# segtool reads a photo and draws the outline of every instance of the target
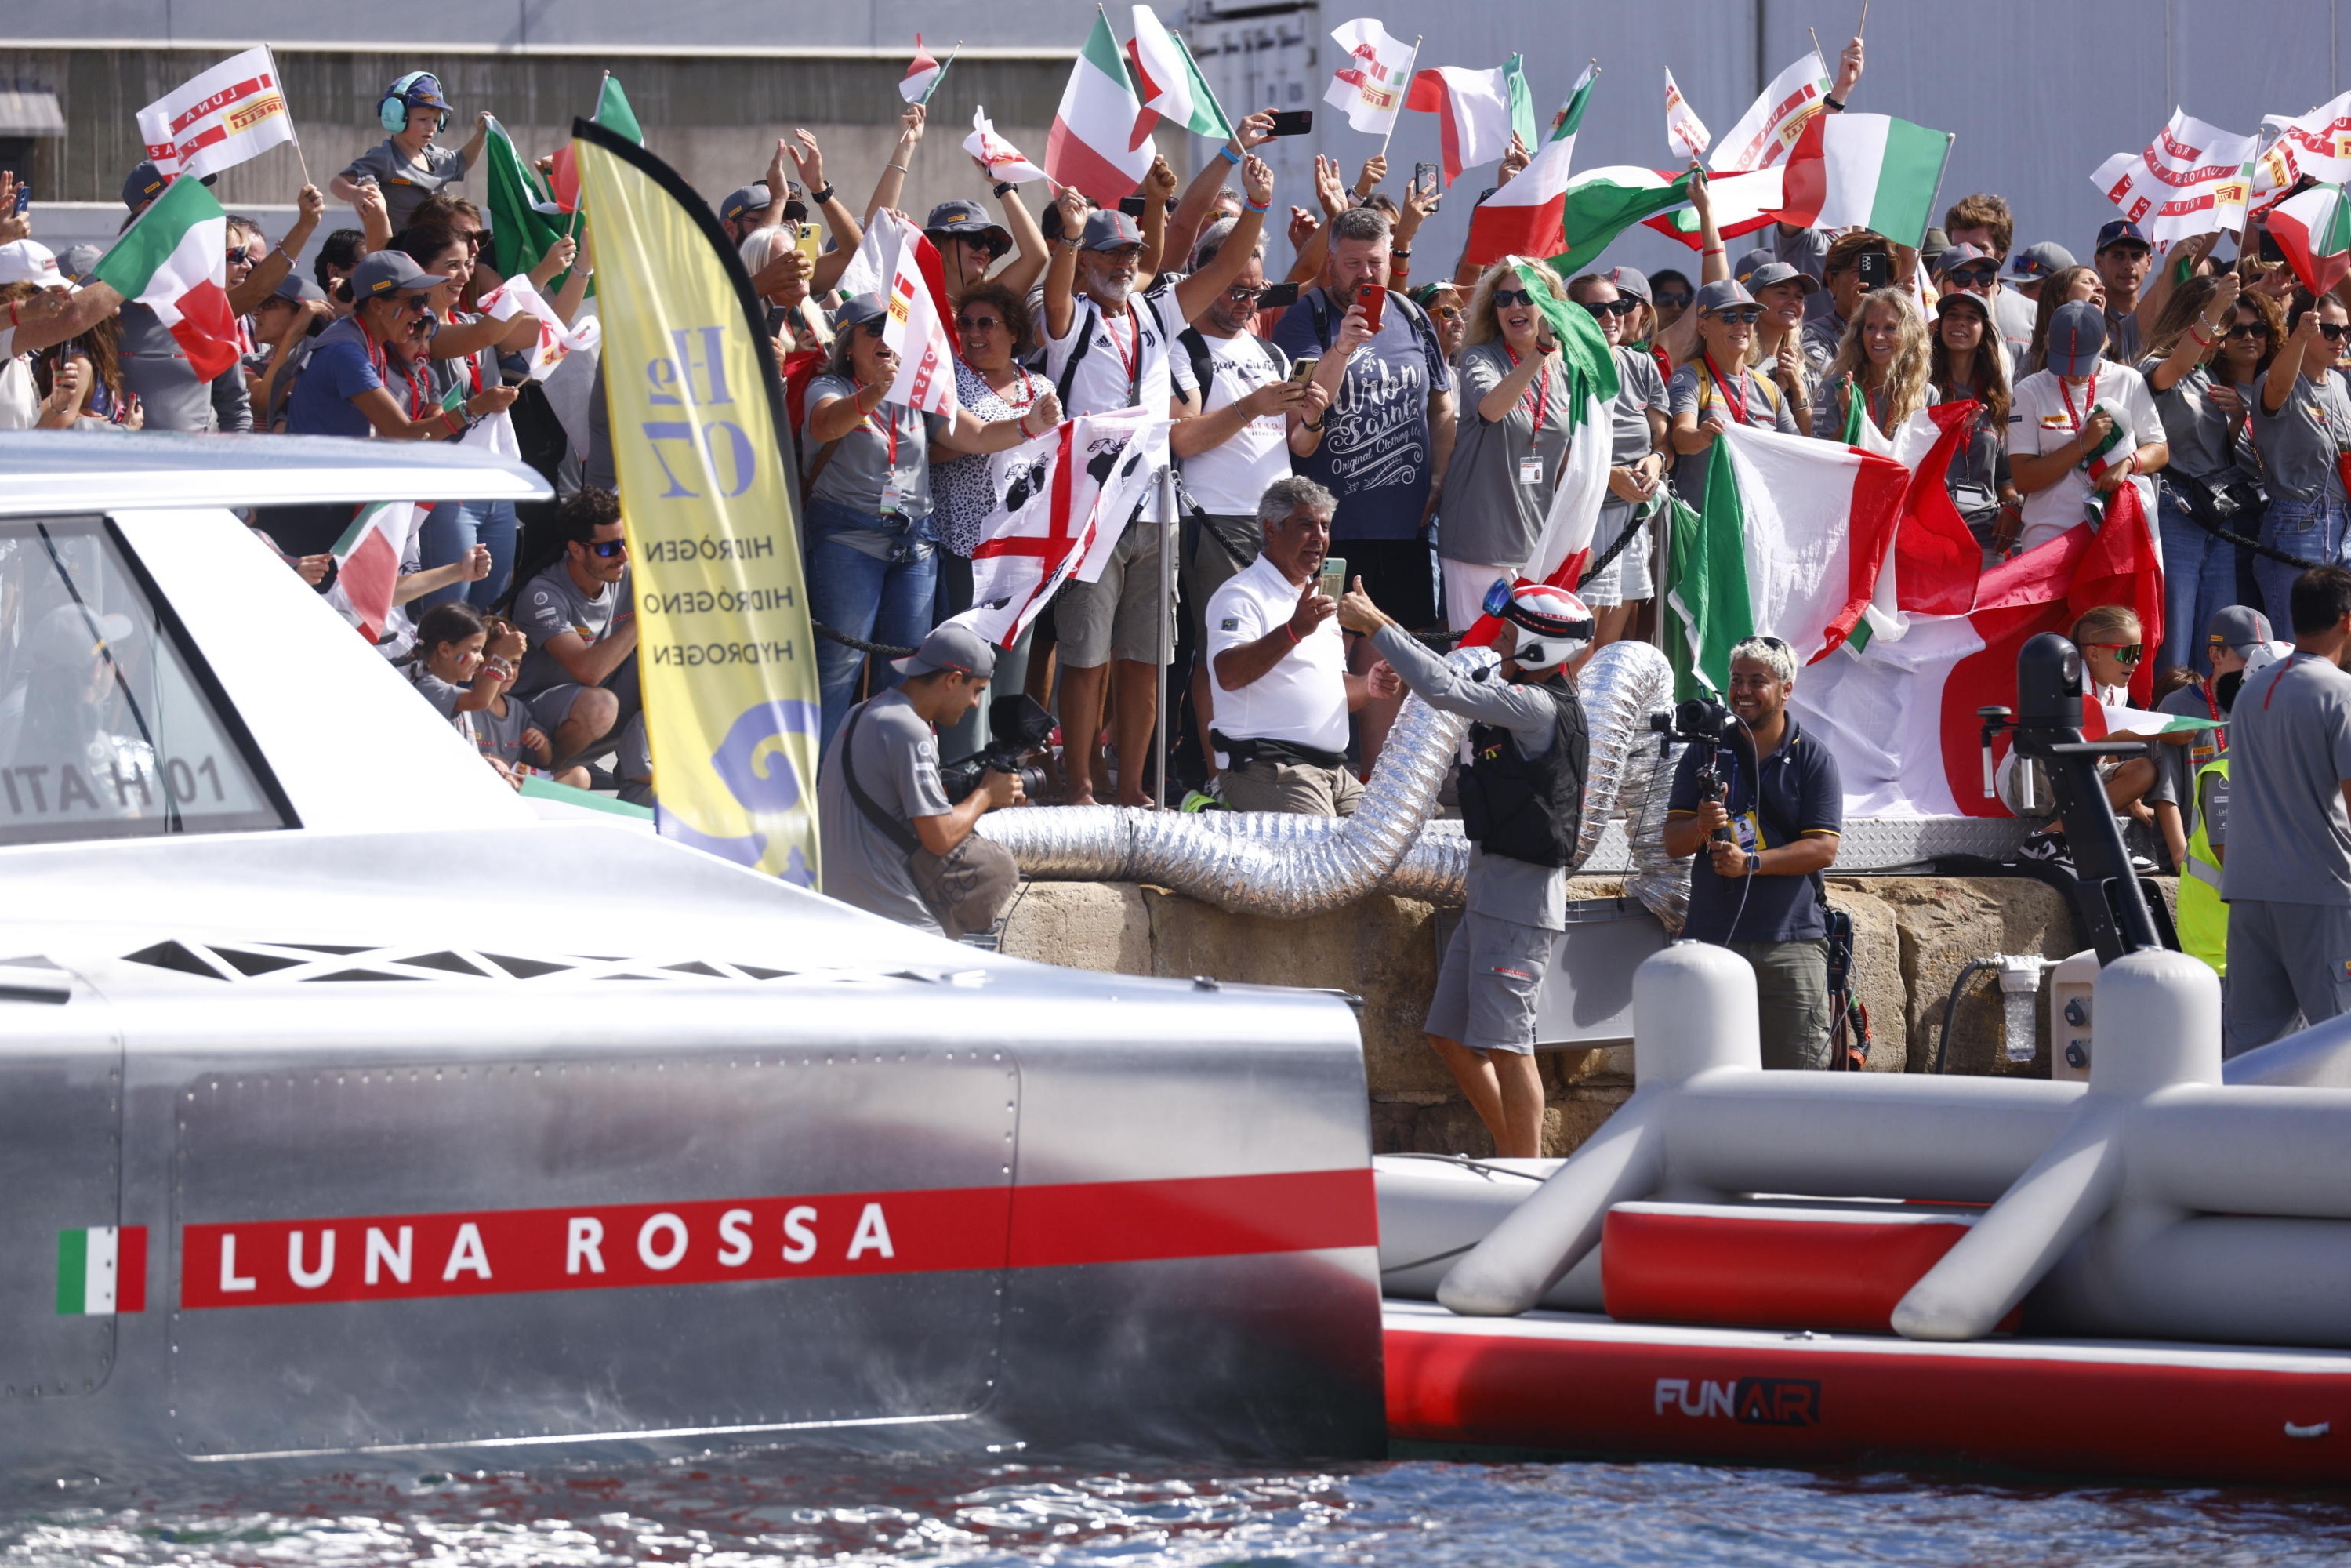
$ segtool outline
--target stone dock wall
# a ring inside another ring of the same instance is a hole
[[[1334,988],[1360,995],[1374,1152],[1491,1154],[1489,1136],[1426,1044],[1421,1029],[1439,959],[1432,905],[1378,894],[1326,915],[1298,921],[1230,914],[1159,887],[1121,883],[1038,883],[1028,885],[1005,930],[1002,951],[1035,960],[1105,972]],[[1947,994],[1966,963],[2001,952],[2063,958],[2083,947],[2064,899],[2051,887],[2028,878],[1830,878],[1831,900],[1854,918],[1857,989],[1873,1029],[1872,1071],[1932,1071]],[[1630,1049],[1599,1048],[1541,1052],[1548,1098],[1544,1152],[1563,1155],[1583,1143],[1632,1092]],[[2033,1061],[2011,1063],[2001,1048],[1998,985],[1983,976],[1959,1009],[1946,1061],[1950,1073],[2048,1077],[2051,1066],[2044,1008]],[[1614,897],[1622,889],[1615,878],[1572,878],[1570,898]]]

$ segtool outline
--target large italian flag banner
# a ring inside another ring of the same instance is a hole
[[[1050,131],[1044,163],[1047,175],[1054,183],[1072,186],[1103,207],[1113,206],[1136,189],[1156,153],[1128,65],[1103,13],[1098,10],[1096,21],[1075,63]]]
[[[92,271],[91,279],[109,285],[125,298],[151,308],[185,354],[198,381],[208,382],[229,370],[239,357],[238,330],[226,292],[225,264],[226,213],[199,179],[176,179],[135,220]]]

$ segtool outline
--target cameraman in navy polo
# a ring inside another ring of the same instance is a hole
[[[1836,764],[1825,746],[1804,734],[1785,708],[1797,674],[1793,650],[1776,637],[1757,636],[1735,644],[1729,658],[1729,702],[1735,720],[1711,746],[1693,741],[1681,758],[1669,798],[1663,841],[1673,859],[1696,855],[1683,939],[1721,944],[1750,960],[1757,974],[1762,1065],[1767,1069],[1823,1069],[1830,1065],[1831,1008],[1826,900],[1820,876],[1835,860],[1842,829],[1842,787]]]

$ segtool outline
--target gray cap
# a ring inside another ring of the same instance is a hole
[[[1626,266],[1618,266],[1601,275],[1623,295],[1630,295],[1647,304],[1653,303],[1652,291],[1647,277],[1639,269]]]
[[[879,293],[868,293],[850,298],[844,301],[834,314],[833,325],[836,333],[844,333],[868,321],[883,319],[887,312],[886,303]]]
[[[1097,209],[1088,216],[1082,232],[1081,248],[1088,250],[1109,250],[1144,244],[1139,227],[1134,218],[1114,208]]]
[[[2073,300],[2060,306],[2051,319],[2046,346],[2045,366],[2064,377],[2081,378],[2095,375],[2108,340],[2107,326],[2104,313],[2097,305],[2086,300]]]
[[[1962,243],[1947,246],[1934,256],[1932,270],[1934,276],[1939,277],[1960,267],[1992,259],[1991,253],[1971,244]]]
[[[1729,307],[1756,305],[1754,298],[1737,279],[1731,278],[1707,283],[1698,290],[1694,304],[1697,310],[1702,315]]]
[[[995,650],[970,626],[951,620],[932,629],[914,653],[892,662],[892,668],[905,676],[915,677],[944,670],[958,671],[979,680],[992,679],[995,664]]]
[[[273,298],[294,302],[323,302],[326,297],[322,289],[309,277],[297,271],[290,271],[273,291]]]
[[[2215,612],[2209,621],[2207,632],[2208,642],[2219,642],[2240,654],[2248,653],[2253,646],[2273,641],[2273,629],[2267,617],[2258,610],[2244,605],[2231,605]]]
[[[96,244],[84,243],[70,246],[57,256],[59,268],[68,278],[77,283],[84,282],[104,255],[104,249]]]
[[[372,252],[360,261],[350,276],[349,284],[354,303],[397,293],[423,291],[450,280],[445,275],[427,274],[416,261],[399,250],[385,249]]]
[[[1822,288],[1820,282],[1790,264],[1781,261],[1768,249],[1758,248],[1742,255],[1733,270],[1733,278],[1751,293],[1765,287],[1789,282],[1801,283],[1802,293],[1808,297]]]
[[[2078,265],[2072,254],[2061,246],[2052,242],[2043,242],[2030,246],[2011,256],[2003,276],[2009,280],[2018,282],[2037,282]]]
[[[1935,303],[1935,311],[1938,317],[1955,305],[1963,303],[1972,305],[1981,317],[1987,327],[1996,326],[1991,298],[1987,296],[1964,289],[1954,289],[1938,296]]]
[[[1948,248],[1952,243],[1946,229],[1938,226],[1930,226],[1924,231],[1920,246],[1921,253],[1931,256]]]
[[[737,188],[727,195],[719,206],[718,215],[721,221],[733,221],[747,215],[764,213],[772,199],[768,187],[762,182]]]
[[[993,255],[999,256],[1011,251],[1014,243],[1008,232],[978,202],[967,199],[951,199],[934,206],[924,224],[924,232],[936,242],[941,235],[987,240]]]

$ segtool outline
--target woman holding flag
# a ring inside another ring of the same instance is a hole
[[[1461,414],[1441,506],[1438,537],[1447,625],[1466,628],[1477,619],[1487,590],[1498,578],[1513,578],[1533,552],[1568,444],[1571,395],[1555,337],[1519,267],[1541,275],[1552,298],[1564,304],[1566,294],[1552,269],[1527,258],[1508,255],[1489,267],[1472,292],[1456,366]]]
[[[1729,277],[1702,286],[1696,298],[1698,353],[1677,371],[1668,387],[1671,443],[1678,456],[1674,479],[1677,495],[1694,509],[1703,508],[1708,455],[1717,437],[1734,423],[1800,434],[1783,393],[1770,379],[1754,375],[1749,363],[1761,308],[1742,285]]]

